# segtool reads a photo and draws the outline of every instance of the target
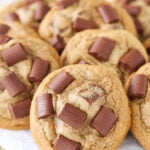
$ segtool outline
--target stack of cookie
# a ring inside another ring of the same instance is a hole
[[[150,0],[116,0],[109,2],[105,0],[18,0],[0,10],[0,95],[0,127],[2,128],[19,130],[31,128],[32,134],[35,141],[42,150],[116,150],[124,139],[130,129],[145,149],[149,150],[150,134],[150,96],[149,89],[150,67],[148,54],[150,54],[150,32],[149,28],[150,18]]]

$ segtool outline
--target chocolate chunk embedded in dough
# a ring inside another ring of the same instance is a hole
[[[0,34],[0,44],[4,44],[8,42],[8,41],[12,39],[8,36],[4,34]]]
[[[122,7],[131,15],[134,16],[136,16],[140,13],[141,9],[139,6],[136,6],[126,5]]]
[[[19,17],[16,13],[12,12],[10,14],[9,12],[6,16],[5,14],[5,20],[8,21],[19,21]]]
[[[60,0],[57,4],[58,8],[63,9],[72,5],[79,0]]]
[[[9,31],[10,27],[9,26],[4,24],[0,24],[0,34],[5,34]]]

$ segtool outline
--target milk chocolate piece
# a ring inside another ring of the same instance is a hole
[[[8,42],[11,38],[8,36],[4,34],[0,34],[0,44],[4,44]]]
[[[49,42],[57,51],[60,55],[61,54],[66,45],[66,44],[62,36],[61,35],[57,35],[53,37]]]
[[[129,98],[134,99],[138,98],[142,98],[145,97],[148,85],[148,77],[142,74],[138,74],[136,75],[131,78],[129,87],[128,94]]]
[[[144,30],[143,29],[142,25],[138,18],[134,17],[136,18],[133,18],[134,23],[137,31],[140,35],[142,35]]]
[[[93,121],[92,121],[90,126],[93,128],[95,128],[100,134],[100,135],[105,137],[108,134],[115,124],[117,120],[117,118],[115,114],[110,110],[107,108],[103,106],[100,110],[96,115]]]
[[[140,13],[141,9],[139,6],[136,6],[126,5],[122,7],[131,15],[134,16],[136,16]]]
[[[38,96],[37,99],[37,109],[38,119],[43,119],[48,117],[52,115],[53,113],[54,115],[54,110],[53,106],[52,95],[47,93],[45,93],[43,94]]]
[[[146,49],[147,51],[149,55],[150,53],[150,47],[147,47]]]
[[[17,14],[13,12],[12,12],[10,13],[9,13],[5,16],[5,20],[8,21],[19,21],[19,18]]]
[[[57,4],[58,8],[63,9],[72,5],[79,0],[60,0]]]
[[[41,21],[49,10],[50,9],[47,4],[41,1],[38,1],[35,9],[35,20],[37,21]]]
[[[11,66],[19,62],[20,61],[24,60],[25,58],[26,60],[26,55],[27,55],[24,48],[21,44],[18,43],[18,44],[13,45],[9,48],[5,50],[4,49],[1,53],[2,57],[9,67],[10,66]]]
[[[90,54],[96,58],[101,61],[101,60],[106,61],[108,60],[110,55],[111,55],[112,51],[114,48],[116,44],[115,41],[109,39],[104,37],[100,37],[96,39],[95,43],[94,43],[89,51],[89,55]]]
[[[76,129],[78,129],[85,120],[87,115],[86,112],[85,112],[74,106],[68,103],[66,103],[63,109],[59,115],[58,117],[62,120],[67,124]]]
[[[150,4],[150,0],[145,0],[145,1],[149,6]]]
[[[22,118],[28,116],[30,111],[31,99],[29,98],[24,100],[23,100],[16,103],[10,105],[9,108],[10,112],[12,116],[12,117],[17,119]]]
[[[119,64],[120,68],[124,69],[126,72],[130,74],[131,73],[135,71],[141,66],[145,63],[145,59],[144,58],[138,50],[131,48],[120,60]]]
[[[0,34],[6,34],[10,28],[9,26],[4,24],[0,24]]]
[[[56,93],[60,94],[61,93],[66,89],[69,85],[70,84],[76,79],[68,73],[64,71],[63,71],[61,72],[55,77],[53,79],[50,83],[49,86],[50,89]]]
[[[63,136],[64,135],[59,135],[59,137],[55,143],[54,146],[54,150],[80,150],[80,143],[74,141]]]
[[[29,81],[33,82],[40,81],[48,74],[50,67],[49,62],[41,59],[39,58],[35,58],[37,59],[34,59],[31,70],[29,76]]]
[[[77,32],[87,29],[92,29],[97,28],[97,26],[94,21],[80,18],[78,18],[74,21],[73,26],[73,30]]]
[[[117,13],[114,9],[114,8],[109,5],[104,5],[100,7],[99,6],[98,10],[102,18],[105,23],[113,23],[119,21],[119,17]]]
[[[1,81],[1,83],[6,90],[7,90],[11,97],[12,96],[13,97],[24,91],[26,90],[24,89],[26,89],[24,85],[20,80],[15,73],[11,72],[9,74],[4,77]]]

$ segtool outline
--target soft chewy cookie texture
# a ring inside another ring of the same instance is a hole
[[[130,126],[130,110],[128,104],[128,100],[122,85],[119,79],[112,72],[107,70],[105,66],[101,65],[100,66],[80,65],[74,65],[65,67],[50,74],[45,78],[38,88],[34,96],[31,107],[30,117],[31,129],[33,137],[41,149],[42,150],[84,150],[100,150],[98,149],[109,150],[116,149],[120,144],[124,138]]]
[[[25,129],[29,128],[29,119],[28,115],[29,115],[30,106],[33,94],[41,81],[48,73],[54,70],[59,68],[59,57],[57,53],[50,45],[39,39],[35,38],[15,38],[10,40],[6,43],[0,46],[0,128],[15,129]]]
[[[150,63],[148,63],[140,68],[137,72],[131,75],[126,82],[125,87],[127,93],[130,100],[131,109],[132,111],[132,116],[131,114],[132,119],[131,130],[134,135],[144,148],[145,150],[149,150],[150,148],[150,144],[149,146],[150,140],[150,109],[149,111],[150,103],[150,87],[149,89],[150,83],[149,84],[150,76]]]
[[[148,57],[144,47],[143,46],[132,34],[124,30],[114,30],[108,31],[92,30],[88,30],[79,33],[74,36],[68,43],[61,57],[61,61],[63,65],[68,65],[73,64],[84,63],[94,65],[98,65],[102,63],[105,64],[111,65],[116,71],[120,77],[123,83],[124,81],[129,75],[130,74],[135,71],[141,66],[148,61]]]
[[[39,32],[42,38],[44,39],[53,45],[58,52],[61,53],[65,47],[65,46],[70,38],[77,33],[84,30],[89,29],[99,29],[99,28],[103,30],[114,29],[123,29],[128,30],[134,34],[135,36],[136,34],[136,30],[133,21],[128,13],[122,9],[122,8],[115,4],[111,3],[112,4],[105,2],[107,1],[99,0],[71,0],[73,1],[68,0],[62,1],[64,0],[60,0],[57,4],[57,6],[47,13],[40,25]]]
[[[116,4],[120,3],[125,10],[131,15],[134,21],[137,31],[139,33],[139,37],[142,41],[143,40],[148,37],[150,37],[150,26],[149,28],[150,20],[150,1],[148,0],[113,0],[118,3]]]
[[[45,15],[51,8],[51,6],[53,6],[55,2],[55,0],[21,0],[17,1],[17,0],[11,4],[2,8],[0,11],[0,16],[1,20],[10,21],[19,21],[24,24],[27,24],[34,28],[37,32],[39,25],[39,24]]]

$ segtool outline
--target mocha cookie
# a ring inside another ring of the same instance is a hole
[[[57,52],[48,44],[39,39],[33,38],[27,38],[21,39],[12,39],[6,44],[0,46],[0,103],[0,128],[13,129],[24,129],[29,128],[29,116],[28,118],[32,97],[36,89],[39,84],[48,73],[55,70],[59,68],[59,62],[58,64],[59,58]]]
[[[145,150],[149,150],[150,148],[150,144],[149,146],[150,140],[150,108],[149,110],[150,104],[150,81],[150,62],[142,67],[135,73],[130,76],[126,83],[125,88],[127,93],[130,100],[132,112],[132,121],[131,130],[134,135],[136,138],[144,148]]]
[[[150,37],[150,25],[149,27],[150,21],[150,1],[148,0],[113,0],[117,2],[117,3],[120,2],[123,8],[132,16],[135,23],[136,28],[138,33],[139,33],[139,36],[141,39],[142,40],[148,37]]]
[[[95,65],[98,65],[102,63],[111,65],[118,73],[122,82],[130,74],[135,71],[141,66],[147,62],[148,61],[148,57],[144,47],[143,46],[132,34],[126,31],[122,30],[103,31],[97,30],[87,30],[89,31],[84,31],[75,35],[68,43],[61,57],[61,61],[63,65],[67,65],[74,64],[83,63]]]
[[[45,15],[51,8],[51,4],[55,2],[55,0],[22,0],[18,0],[20,1],[16,1],[9,5],[4,7],[0,12],[0,16],[2,20],[11,21],[19,21],[24,24],[27,24],[34,28],[37,32],[39,24]]]
[[[107,3],[106,1],[98,0],[72,0],[70,3],[70,0],[60,0],[60,2],[58,2],[57,7],[52,9],[44,18],[41,24],[40,25],[39,32],[42,38],[44,39],[53,45],[58,52],[61,53],[69,39],[75,34],[81,31],[88,29],[99,29],[99,28],[103,30],[114,29],[124,29],[128,30],[134,34],[136,36],[136,32],[135,27],[133,21],[129,15],[121,8],[117,5]]]
[[[119,79],[114,74],[109,71],[102,65],[98,66],[82,65],[73,65],[65,67],[50,74],[46,77],[40,85],[35,94],[32,102],[31,109],[30,118],[32,135],[36,142],[42,150],[109,150],[116,149],[120,144],[123,140],[128,131],[130,124],[130,110],[128,104],[128,100],[122,85]]]

